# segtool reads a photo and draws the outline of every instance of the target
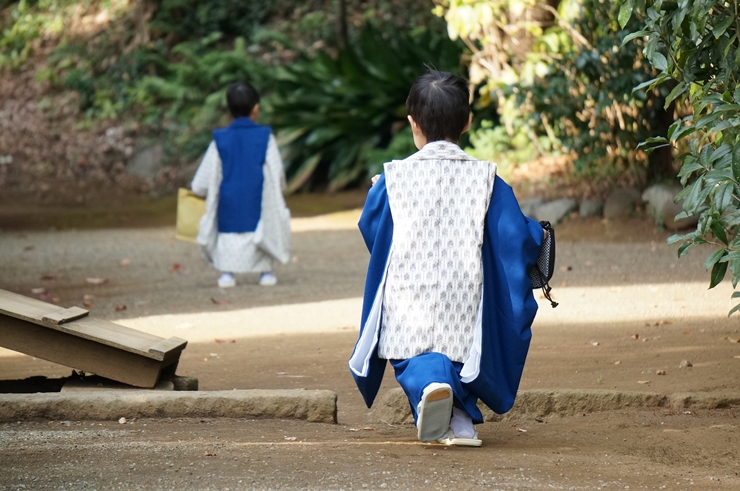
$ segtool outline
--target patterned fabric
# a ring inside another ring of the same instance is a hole
[[[484,222],[495,178],[496,164],[476,160],[452,143],[440,141],[426,144],[422,150],[403,161],[395,161],[384,165],[389,202],[394,224],[393,239],[383,300],[382,321],[378,355],[385,359],[406,359],[429,352],[446,354],[453,362],[464,362],[473,343],[480,307],[482,279],[481,247],[483,242]]]
[[[211,143],[192,181],[191,188],[197,195],[206,196],[206,214],[201,218],[197,242],[201,245],[204,259],[216,269],[223,272],[242,273],[273,271],[273,261],[288,262],[290,239],[290,213],[285,205],[282,190],[285,185],[282,161],[275,138],[270,134],[264,167],[264,189],[262,197],[261,217],[255,232],[239,233],[219,233],[217,223],[220,183],[222,179],[222,164],[215,142]]]

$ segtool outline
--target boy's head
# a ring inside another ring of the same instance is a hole
[[[234,118],[238,118],[243,117],[255,119],[258,114],[260,97],[258,92],[250,84],[241,82],[234,82],[228,87],[226,95],[227,104],[229,111]]]
[[[463,132],[468,129],[471,115],[469,99],[470,95],[467,80],[449,73],[432,70],[418,78],[411,88],[409,95],[406,102],[407,113],[413,129],[416,125],[423,135],[426,142],[445,140],[457,142]]]

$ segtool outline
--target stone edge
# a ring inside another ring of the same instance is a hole
[[[502,415],[497,414],[479,402],[485,421],[502,421],[518,419],[532,419],[550,416],[569,416],[610,410],[660,408],[675,410],[721,409],[740,406],[740,393],[736,391],[725,391],[664,394],[650,392],[589,389],[560,389],[556,390],[525,390],[518,393],[516,402],[510,411]],[[403,391],[399,388],[394,388],[385,393],[368,417],[368,423],[404,424],[413,422],[409,406]]]
[[[121,418],[162,418],[197,417],[297,419],[312,422],[337,423],[337,396],[335,392],[324,390],[255,390],[180,392],[164,392],[140,390],[99,390],[51,393],[17,394],[0,394],[0,422],[8,422],[39,419],[54,420],[117,420]]]

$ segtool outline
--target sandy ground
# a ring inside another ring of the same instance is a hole
[[[255,275],[239,275],[237,288],[222,290],[214,286],[217,274],[202,263],[195,245],[174,240],[172,228],[0,233],[0,288],[69,306],[87,303],[94,315],[163,336],[178,336],[189,340],[177,373],[199,378],[201,390],[264,388],[332,389],[339,395],[339,425],[267,420],[135,420],[126,422],[22,422],[0,425],[0,487],[7,489],[466,489],[740,489],[740,408],[702,410],[636,409],[484,424],[478,428],[485,445],[477,450],[416,443],[413,426],[367,425],[367,412],[345,365],[356,339],[367,255],[355,226],[357,215],[353,212],[328,217],[296,220],[292,262],[277,269],[278,286],[258,287]],[[521,389],[584,388],[674,393],[740,390],[740,326],[737,315],[728,319],[732,287],[729,281],[710,291],[703,262],[708,250],[695,251],[678,261],[674,246],[664,245],[668,233],[656,231],[648,221],[636,218],[620,222],[572,221],[558,227],[558,269],[552,283],[560,306],[553,310],[543,298],[533,329],[533,339]],[[70,368],[0,349],[0,380],[13,380],[38,375],[58,377],[70,375]],[[397,385],[389,373],[380,394]],[[106,278],[104,285],[91,285],[87,278]],[[683,359],[692,362],[693,368],[678,368]]]

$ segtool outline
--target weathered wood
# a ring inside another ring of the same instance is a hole
[[[42,321],[57,325],[84,317],[88,315],[90,311],[77,307],[72,307],[60,311],[45,315],[42,319]]]
[[[163,360],[167,354],[175,350],[180,351],[184,349],[187,344],[187,341],[176,337],[172,337],[170,338],[159,341],[150,347],[148,353],[160,356]]]
[[[91,373],[139,387],[152,388],[156,385],[161,370],[168,365],[157,360],[63,332],[8,316],[0,316],[0,345],[9,349],[76,369]],[[176,357],[171,364],[178,362]]]
[[[158,360],[162,360],[161,354],[149,353],[150,347],[161,341],[161,337],[139,331],[103,320],[87,317],[73,321],[57,324],[45,321],[44,318],[60,310],[57,306],[9,292],[0,289],[0,314],[28,321],[123,350],[135,353]]]
[[[107,321],[88,317],[88,311],[77,307],[62,310],[57,306],[9,292],[0,290],[0,346],[16,351],[132,385],[149,388],[153,388],[162,372],[174,375],[182,351],[187,344],[186,340],[174,337],[166,339]]]

